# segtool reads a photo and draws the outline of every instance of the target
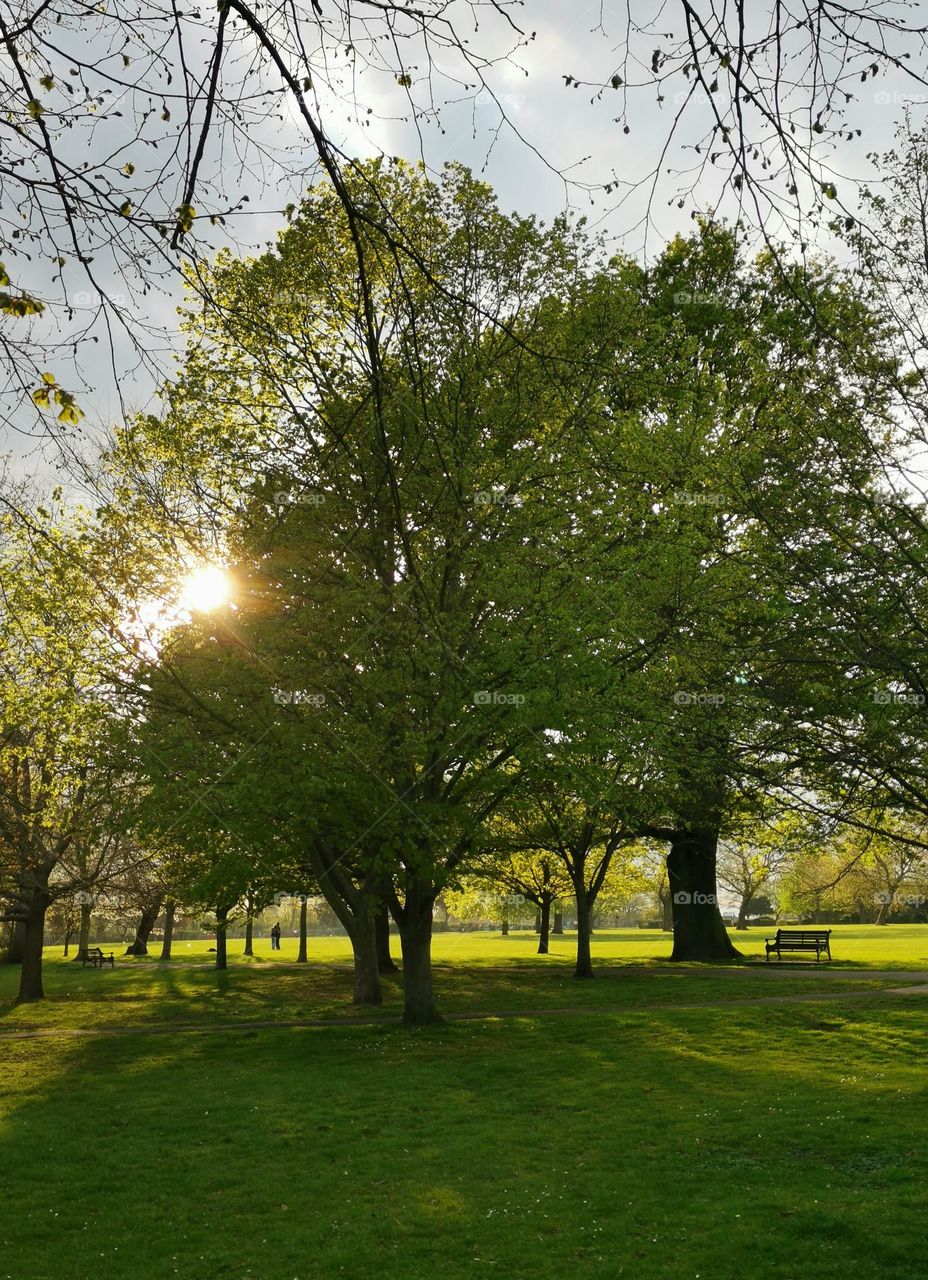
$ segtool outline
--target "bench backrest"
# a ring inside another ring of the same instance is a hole
[[[807,940],[811,941],[828,939],[832,930],[787,930],[777,929],[777,941],[803,941]]]

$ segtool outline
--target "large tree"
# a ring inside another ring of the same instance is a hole
[[[4,919],[22,925],[20,1000],[42,999],[42,950],[46,912],[53,901],[85,891],[86,884],[103,885],[114,870],[110,860],[119,842],[112,837],[121,820],[116,817],[127,801],[121,794],[123,783],[112,749],[114,707],[111,639],[100,626],[98,596],[106,569],[83,522],[38,508],[27,527],[5,517],[0,525],[0,878],[0,910]]]
[[[557,481],[558,445],[594,388],[561,313],[573,290],[586,288],[581,265],[591,252],[580,230],[560,221],[550,229],[498,212],[488,188],[454,166],[439,185],[403,165],[374,165],[358,181],[354,199],[364,204],[370,186],[430,269],[400,263],[378,231],[365,230],[366,279],[352,284],[356,231],[326,187],[314,191],[275,251],[249,263],[221,257],[211,275],[210,292],[223,301],[189,317],[193,334],[183,376],[165,392],[169,408],[161,419],[144,419],[119,442],[118,462],[129,477],[129,500],[110,516],[138,543],[140,528],[160,532],[165,548],[214,533],[234,567],[235,615],[203,638],[201,662],[228,653],[249,683],[232,683],[216,713],[251,745],[270,723],[294,734],[288,758],[303,761],[306,841],[324,894],[349,864],[367,869],[374,897],[386,898],[401,935],[408,1019],[425,1022],[435,1016],[429,962],[432,910],[436,895],[479,846],[484,821],[518,783],[517,749],[557,718],[532,633],[551,610],[554,588],[539,563],[538,521],[567,522],[567,503],[545,504]]]

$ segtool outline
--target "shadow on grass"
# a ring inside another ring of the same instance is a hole
[[[15,1272],[56,1280],[121,1280],[128,1275],[287,1277],[345,1276],[403,1280],[470,1276],[489,1267],[516,1278],[542,1274],[659,1280],[695,1275],[909,1276],[922,1240],[922,1193],[928,1135],[921,1057],[928,1016],[914,1009],[864,1010],[818,1007],[451,1025],[412,1033],[390,1027],[274,1032],[15,1045],[0,1137],[6,1185],[3,1233],[8,1264]],[[74,1178],[76,1153],[94,1178]]]

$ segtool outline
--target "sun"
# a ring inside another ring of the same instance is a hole
[[[222,567],[207,564],[198,566],[190,571],[183,579],[179,605],[188,612],[210,612],[229,602],[231,591],[231,586],[228,578]]]

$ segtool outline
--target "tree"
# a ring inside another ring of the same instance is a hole
[[[487,922],[499,927],[502,936],[508,936],[510,927],[514,923],[527,924],[533,915],[533,907],[521,892],[511,890],[488,869],[484,874],[464,876],[457,886],[443,891],[450,915],[465,921]]]
[[[487,188],[453,165],[440,186],[404,166],[370,165],[356,188],[359,203],[376,180],[378,200],[443,275],[443,287],[397,259],[367,231],[369,274],[359,290],[344,289],[354,259],[353,232],[328,190],[315,190],[274,253],[248,264],[220,258],[209,285],[223,305],[191,318],[191,353],[162,420],[142,419],[121,443],[117,460],[131,471],[129,505],[111,516],[131,539],[152,526],[151,485],[160,486],[171,518],[162,545],[193,537],[214,514],[224,518],[215,535],[235,569],[235,625],[216,619],[185,658],[188,690],[194,663],[211,682],[211,696],[189,699],[203,724],[214,711],[216,741],[224,736],[233,752],[273,749],[286,760],[313,762],[287,796],[287,822],[295,822],[320,888],[350,931],[388,902],[402,942],[407,1020],[420,1023],[436,1017],[429,963],[433,901],[474,855],[487,819],[519,782],[515,748],[552,720],[551,698],[527,630],[550,605],[550,588],[537,580],[536,506],[518,493],[520,482],[546,483],[549,460],[532,449],[542,427],[554,440],[588,383],[582,364],[563,357],[567,328],[548,299],[568,294],[587,249],[581,230],[559,222],[549,230],[499,213]],[[165,680],[179,669],[165,649],[159,669]]]
[[[62,522],[46,509],[38,509],[29,528],[5,518],[0,523],[0,895],[4,919],[22,927],[20,1001],[42,999],[42,950],[46,912],[54,901],[77,894],[85,883],[100,884],[112,846],[107,827],[119,802],[119,772],[113,765],[112,734],[114,710],[109,639],[98,626],[97,597],[106,567],[81,521]]]
[[[255,180],[255,204],[264,210],[266,192],[281,192],[285,208],[297,201],[310,171],[322,173],[358,229],[375,219],[399,253],[410,255],[412,243],[390,226],[388,211],[357,205],[351,181],[359,172],[337,144],[327,118],[404,120],[420,143],[429,124],[444,132],[451,120],[484,102],[495,112],[490,137],[506,128],[522,139],[517,119],[496,87],[493,72],[534,40],[536,32],[520,25],[522,8],[505,0],[425,0],[415,5],[337,0],[326,6],[300,3],[267,13],[241,0],[207,11],[123,0],[94,12],[91,24],[80,5],[36,3],[0,19],[6,58],[2,74],[5,158],[0,171],[10,215],[3,226],[0,307],[14,322],[3,333],[11,398],[53,408],[69,427],[79,411],[73,394],[82,374],[69,349],[120,332],[137,358],[147,359],[157,342],[145,314],[146,296],[185,261],[207,259],[227,219],[240,228],[249,193],[229,188],[223,161],[232,145]],[[616,31],[602,33],[603,70],[561,67],[564,92],[588,92],[629,134],[642,104],[673,102],[661,165],[635,173],[628,153],[595,157],[591,175],[564,174],[566,183],[590,196],[622,200],[641,186],[673,203],[703,207],[727,190],[743,214],[766,224],[786,219],[801,240],[844,195],[834,176],[833,152],[859,134],[845,119],[846,105],[887,70],[921,87],[925,28],[909,25],[891,0],[853,8],[834,0],[755,9],[708,0],[675,0],[662,11],[659,33],[649,9],[629,0],[616,11]],[[300,140],[289,148],[268,135],[296,129]],[[29,331],[20,322],[36,312],[52,324]]]
[[[551,914],[554,903],[571,892],[571,882],[562,864],[545,852],[533,851],[518,851],[503,856],[488,874],[493,881],[510,894],[518,895],[537,909],[538,916],[537,929],[539,937],[537,954],[548,954],[551,928]]]
[[[746,929],[748,908],[761,892],[767,890],[780,872],[821,833],[811,828],[810,821],[793,812],[757,816],[748,830],[730,835],[721,846],[718,870],[720,884],[738,897],[739,905],[736,929]]]
[[[643,892],[647,893],[656,903],[663,931],[672,933],[673,925],[673,915],[665,853],[661,846],[656,842],[643,840],[637,843],[635,857],[638,874],[642,883]]]
[[[515,821],[528,846],[544,851],[558,862],[573,891],[577,912],[577,953],[574,974],[575,978],[591,978],[593,974],[590,946],[593,909],[610,869],[616,850],[629,839],[612,807],[612,796],[599,792],[591,801],[581,796],[563,796],[555,783],[525,796],[519,801],[519,813]]]
[[[657,603],[671,623],[674,639],[641,677],[640,705],[644,707],[654,776],[634,825],[639,834],[669,842],[668,868],[674,909],[674,958],[723,959],[734,953],[718,912],[715,868],[718,840],[787,783],[792,795],[819,748],[807,726],[810,706],[843,695],[846,687],[839,670],[815,659],[831,633],[826,591],[810,589],[796,629],[796,551],[814,544],[817,530],[841,504],[833,482],[836,465],[860,487],[874,483],[874,442],[883,430],[889,393],[881,384],[895,367],[885,323],[851,281],[826,266],[787,273],[766,253],[747,266],[734,236],[724,227],[706,224],[698,236],[671,245],[647,278],[645,323],[656,317],[645,333],[658,372],[652,376],[643,484],[664,486],[655,497],[666,529],[664,545],[655,539],[654,555],[664,567],[664,598]],[[687,300],[682,314],[674,314],[680,296]],[[818,317],[811,335],[807,315]]]

